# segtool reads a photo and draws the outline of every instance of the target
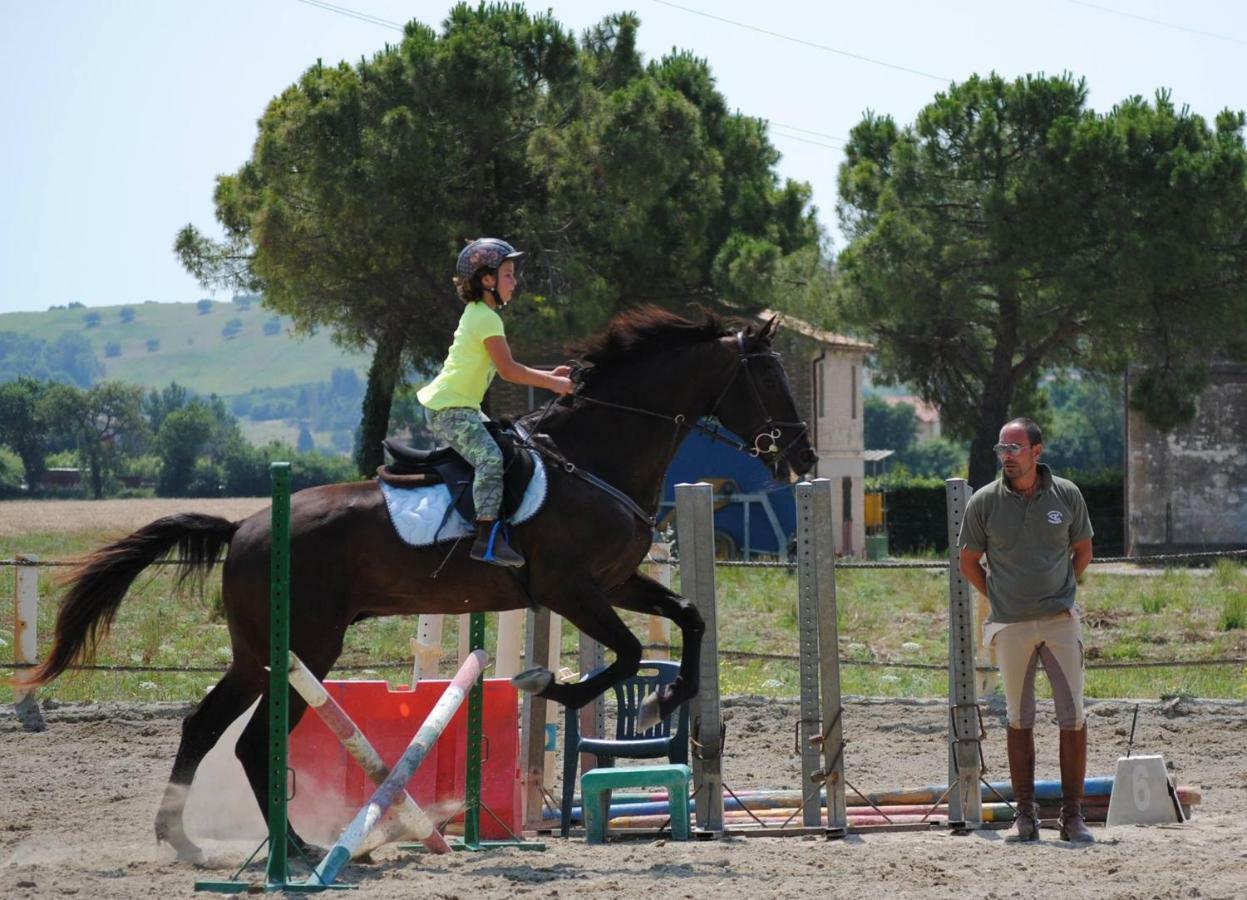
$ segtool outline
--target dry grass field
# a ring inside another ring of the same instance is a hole
[[[14,538],[22,535],[106,530],[127,533],[163,516],[181,512],[198,512],[220,516],[234,520],[244,518],[269,505],[269,497],[251,498],[169,498],[89,500],[21,500],[0,502],[0,538]]]

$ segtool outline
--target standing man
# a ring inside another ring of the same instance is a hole
[[[1049,467],[1038,462],[1043,449],[1041,428],[1029,418],[1016,418],[1002,428],[995,451],[1002,462],[1003,477],[977,491],[967,505],[959,539],[961,573],[989,601],[990,615],[984,629],[984,643],[994,644],[1006,696],[1008,758],[1017,811],[1013,841],[1038,840],[1038,810],[1034,800],[1034,750],[1035,680],[1037,662],[1042,659],[1052,690],[1060,732],[1060,765],[1063,800],[1060,821],[1061,839],[1078,843],[1093,843],[1081,812],[1086,767],[1087,735],[1083,707],[1084,676],[1080,616],[1075,604],[1077,583],[1092,558],[1092,529],[1084,500],[1075,484],[1053,475]],[[987,555],[986,573],[980,562]]]

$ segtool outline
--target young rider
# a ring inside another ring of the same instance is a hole
[[[508,544],[498,522],[503,492],[503,458],[499,447],[486,429],[480,405],[495,373],[510,382],[542,388],[561,395],[572,392],[568,366],[559,366],[549,373],[523,365],[513,359],[499,312],[513,299],[517,290],[517,264],[525,254],[498,238],[481,238],[469,243],[458,256],[454,284],[465,307],[440,374],[416,394],[426,410],[429,431],[475,466],[473,497],[477,518],[477,533],[470,557],[502,566],[523,567],[525,558]]]

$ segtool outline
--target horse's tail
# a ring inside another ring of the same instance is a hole
[[[177,583],[179,587],[191,576],[202,577],[214,565],[240,525],[215,516],[187,513],[161,518],[131,534],[82,558],[67,578],[68,589],[59,607],[52,646],[45,660],[21,681],[25,684],[38,685],[50,681],[75,664],[92,660],[98,643],[106,635],[128,589],[141,572],[176,547],[178,551]]]

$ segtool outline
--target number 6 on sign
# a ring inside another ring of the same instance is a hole
[[[1176,791],[1169,779],[1162,755],[1119,758],[1107,815],[1106,826],[1161,824],[1180,822],[1184,819]]]

